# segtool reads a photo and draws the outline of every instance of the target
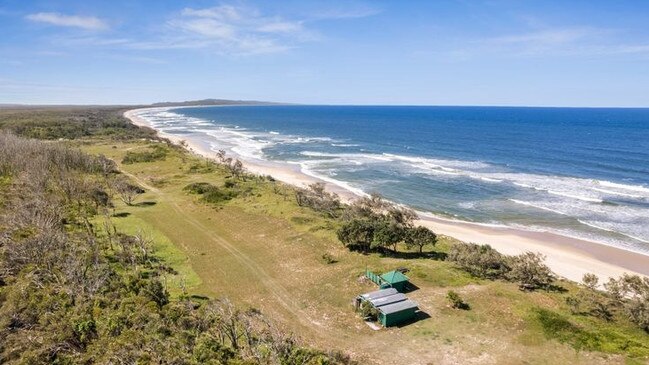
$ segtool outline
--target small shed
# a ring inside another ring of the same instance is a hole
[[[379,313],[378,318],[379,322],[385,327],[393,326],[410,320],[416,317],[416,313],[418,310],[418,306],[413,300],[406,300],[378,307],[377,309]]]
[[[396,293],[396,294],[374,299],[368,301],[376,308],[382,306],[391,304],[407,300],[408,299],[404,294],[400,293]]]
[[[375,300],[385,297],[391,296],[399,293],[395,288],[388,288],[386,289],[382,289],[375,291],[359,295],[356,299],[355,303],[355,307],[358,308],[360,307],[361,303],[367,301],[371,303]]]
[[[383,284],[380,286],[383,287],[384,286],[394,288],[400,292],[404,292],[409,281],[409,278],[402,273],[398,271],[394,270],[383,274],[381,277]]]

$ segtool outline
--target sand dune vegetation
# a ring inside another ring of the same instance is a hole
[[[649,283],[646,278],[630,275],[603,283],[590,274],[579,284],[554,277],[537,253],[514,256],[415,228],[410,212],[374,196],[346,205],[320,185],[296,189],[266,176],[248,174],[230,162],[207,160],[129,124],[119,109],[0,111],[0,229],[0,363],[114,363],[343,364],[350,363],[393,364],[517,363],[640,364],[649,360]],[[422,312],[415,323],[374,332],[355,314],[350,303],[357,294],[377,288],[361,277],[367,268],[382,272],[405,266],[416,288],[407,295],[418,303]],[[83,133],[69,131],[65,121],[77,119]]]

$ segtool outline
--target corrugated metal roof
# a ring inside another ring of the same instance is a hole
[[[383,306],[377,308],[380,312],[387,315],[388,314],[395,313],[414,308],[418,308],[418,304],[411,300],[403,301]]]
[[[407,298],[404,294],[400,293],[395,294],[371,300],[369,300],[371,304],[375,307],[378,307],[407,300]]]
[[[410,279],[399,271],[391,271],[382,275],[380,277],[389,283],[392,284],[399,282],[407,281]]]
[[[397,294],[398,292],[396,289],[392,288],[386,288],[388,289],[383,289],[363,294],[360,296],[367,300],[372,300],[391,295]]]

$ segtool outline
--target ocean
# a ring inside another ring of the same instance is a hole
[[[271,161],[298,166],[303,173],[319,178],[359,194],[376,192],[393,201],[405,204],[425,214],[488,225],[504,226],[535,231],[547,231],[649,254],[649,109],[384,106],[278,106],[229,106],[143,110],[138,114],[158,130],[185,138],[199,139],[214,150],[224,149],[244,160]]]

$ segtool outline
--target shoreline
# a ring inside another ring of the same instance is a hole
[[[619,277],[625,273],[649,276],[649,256],[596,242],[569,237],[550,232],[538,232],[506,227],[495,227],[425,215],[421,215],[417,223],[433,230],[439,234],[452,237],[462,241],[483,244],[488,244],[503,254],[516,255],[527,251],[538,252],[546,256],[546,264],[559,276],[579,283],[584,273],[592,273],[600,277],[600,282],[604,283],[611,277]],[[328,191],[338,194],[343,202],[349,202],[359,196],[341,186],[325,180],[305,174],[296,166],[268,161],[259,161],[241,160],[247,170],[253,174],[268,175],[284,183],[299,187],[318,182],[324,182]],[[156,130],[158,135],[176,144],[184,140],[189,151],[209,159],[215,159],[215,153],[202,143],[191,138],[183,138]],[[153,129],[147,121],[135,114],[144,110],[172,109],[177,107],[135,108],[122,113],[135,125]]]

